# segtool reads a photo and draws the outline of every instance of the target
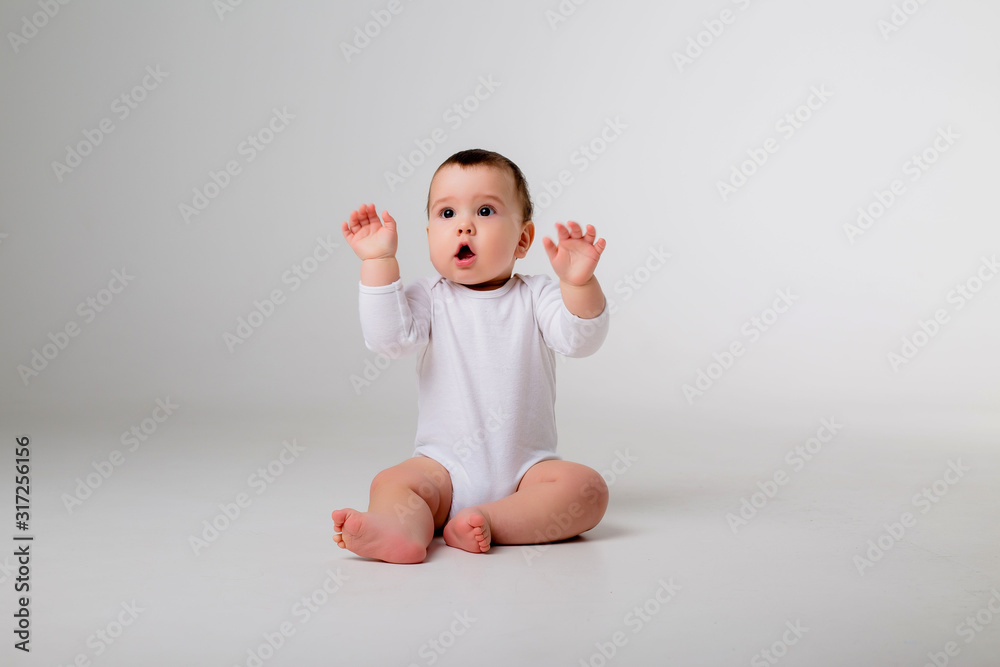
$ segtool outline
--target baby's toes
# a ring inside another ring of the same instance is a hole
[[[473,529],[473,536],[481,550],[485,552],[489,549],[491,541],[490,527],[484,516],[476,515],[471,515],[468,522]]]
[[[334,522],[334,528],[336,533],[341,533],[346,519],[356,511],[348,507],[343,509],[335,510],[332,514],[332,518]]]

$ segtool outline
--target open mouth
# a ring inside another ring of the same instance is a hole
[[[476,256],[471,247],[466,244],[462,244],[455,256],[456,262],[459,266],[465,266],[471,264],[474,260]]]

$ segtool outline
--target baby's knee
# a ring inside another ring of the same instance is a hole
[[[400,473],[393,468],[389,468],[379,471],[374,477],[370,485],[370,491],[374,492],[383,489],[388,486],[401,485]]]
[[[376,474],[371,483],[371,489],[373,493],[387,489],[396,488],[408,488],[424,499],[436,499],[440,493],[440,485],[444,480],[440,482],[430,475],[404,464],[391,467],[383,470]]]
[[[413,488],[420,485],[422,478],[418,473],[398,466],[394,466],[383,470],[376,474],[371,483],[371,491],[374,492],[396,487],[404,487]]]

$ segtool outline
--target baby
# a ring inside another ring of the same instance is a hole
[[[373,204],[362,205],[341,228],[347,242],[362,261],[359,293],[361,324],[367,349],[393,358],[418,353],[418,420],[414,456],[377,474],[372,482],[367,513],[348,508],[333,511],[336,544],[359,555],[394,563],[421,563],[438,528],[447,544],[473,553],[487,552],[492,544],[531,544],[568,539],[596,526],[606,511],[609,490],[601,475],[587,466],[563,460],[556,452],[555,397],[555,352],[574,357],[590,356],[604,342],[610,321],[606,301],[594,271],[606,244],[589,224],[584,232],[576,222],[556,223],[559,243],[543,236],[543,245],[559,283],[547,275],[513,274],[515,260],[524,258],[533,241],[532,205],[523,173],[512,161],[496,153],[477,149],[459,152],[447,159],[432,176],[427,202],[429,256],[439,275],[417,279],[404,289],[396,259],[397,223],[385,210],[380,221]]]

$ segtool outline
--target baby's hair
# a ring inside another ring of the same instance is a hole
[[[456,153],[447,159],[439,166],[434,175],[448,164],[457,164],[464,168],[481,165],[509,172],[514,177],[515,191],[522,203],[522,222],[532,220],[533,206],[528,189],[527,182],[518,166],[506,157],[498,153],[481,149],[470,149]],[[429,188],[426,212],[429,218],[430,188]]]

